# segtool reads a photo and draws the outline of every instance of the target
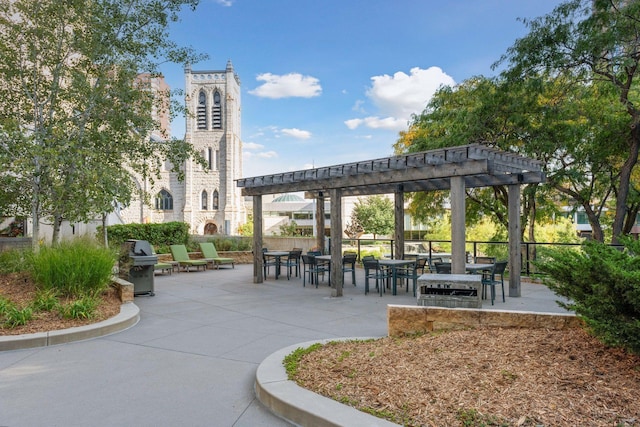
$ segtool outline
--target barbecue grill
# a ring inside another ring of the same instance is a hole
[[[134,295],[147,295],[154,296],[154,266],[159,258],[154,254],[148,241],[144,240],[127,240],[123,245],[122,255],[120,259],[120,271],[125,270],[128,274],[127,278],[134,286]]]
[[[482,302],[480,297],[482,284],[481,279],[481,275],[457,274],[425,274],[418,278],[417,295],[418,305],[427,306],[435,306],[453,308],[481,308]]]

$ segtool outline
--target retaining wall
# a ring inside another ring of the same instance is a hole
[[[388,336],[400,336],[441,330],[483,327],[520,328],[529,328],[564,329],[582,327],[582,321],[573,314],[539,313],[533,312],[459,308],[431,307],[398,305],[387,305]]]

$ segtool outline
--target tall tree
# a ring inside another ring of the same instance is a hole
[[[618,108],[626,113],[627,132],[623,143],[615,147],[623,156],[623,161],[618,164],[617,184],[613,189],[616,198],[614,219],[612,229],[614,243],[623,232],[627,216],[634,211],[635,196],[632,180],[640,149],[640,119],[638,78],[640,55],[640,2],[633,0],[572,0],[559,5],[552,13],[536,19],[524,21],[530,30],[528,35],[516,41],[498,64],[508,63],[504,76],[514,81],[544,72],[554,76],[561,76],[569,85],[583,83],[609,86],[616,94]],[[611,145],[612,141],[600,141]]]
[[[136,77],[142,72],[155,77],[160,62],[169,61],[184,63],[200,59],[189,49],[179,47],[168,38],[167,27],[169,22],[176,21],[182,6],[196,7],[198,0],[15,0],[0,2],[0,105],[0,160],[3,166],[3,178],[24,195],[0,200],[0,207],[17,211],[28,210],[33,221],[33,246],[38,246],[40,218],[50,218],[54,223],[54,240],[62,220],[83,220],[92,215],[104,213],[114,202],[129,203],[134,184],[123,171],[151,177],[158,172],[161,159],[169,157],[173,165],[180,165],[189,156],[197,156],[189,145],[175,139],[158,144],[150,138],[151,134],[163,132],[152,111],[174,111],[180,104],[168,101],[167,95],[150,90],[151,81]]]
[[[375,239],[377,235],[389,235],[394,229],[395,222],[393,201],[385,197],[379,195],[375,195],[362,199],[358,199],[354,205],[353,216],[362,227],[365,232],[373,234]]]

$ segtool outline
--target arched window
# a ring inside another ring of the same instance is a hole
[[[213,99],[212,116],[212,129],[222,129],[222,113],[221,96],[219,92],[215,91]]]
[[[208,194],[206,190],[204,190],[201,195],[201,202],[202,210],[207,210],[208,202]]]
[[[207,104],[206,95],[204,91],[200,91],[198,98],[197,115],[197,128],[205,130],[207,129]]]
[[[173,210],[173,199],[171,194],[163,188],[156,196],[155,201],[155,208],[158,210]]]
[[[219,194],[217,190],[214,190],[212,198],[212,209],[216,210],[219,209]]]

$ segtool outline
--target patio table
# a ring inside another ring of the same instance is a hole
[[[397,294],[397,269],[401,267],[405,267],[415,263],[417,261],[414,259],[382,259],[378,261],[380,265],[390,268],[392,273],[392,294],[395,295]]]
[[[285,256],[285,257],[289,255],[290,251],[268,251],[263,253],[265,257],[271,257],[275,258],[276,263],[275,270],[275,279],[278,279],[280,274],[281,261],[281,257]]]

